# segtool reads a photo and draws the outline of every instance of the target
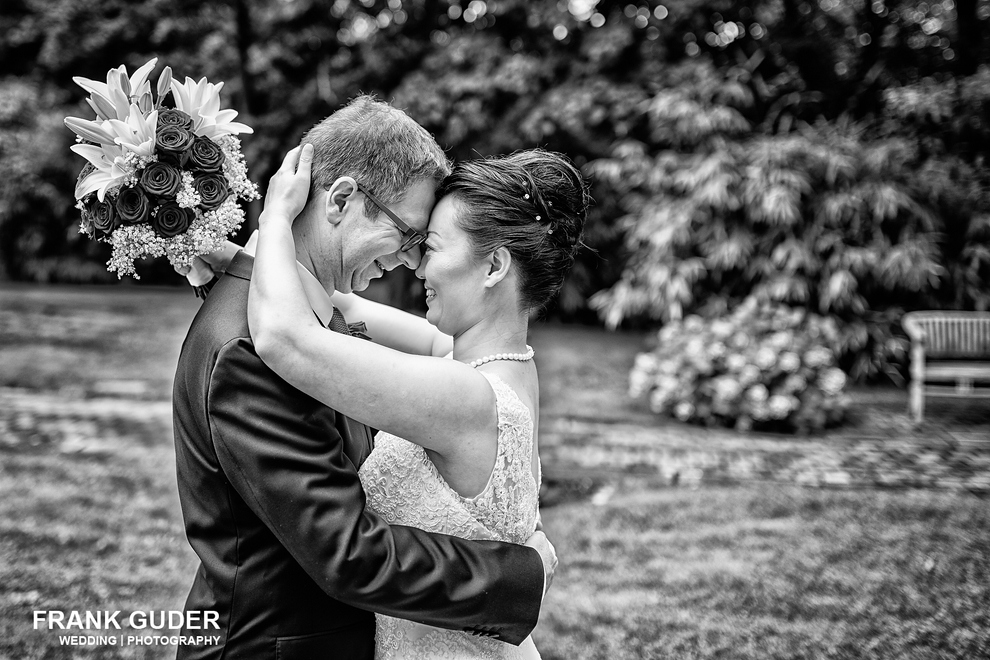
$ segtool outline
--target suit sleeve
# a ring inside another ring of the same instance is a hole
[[[402,526],[390,526],[365,506],[365,496],[354,467],[345,454],[338,432],[309,418],[314,401],[283,381],[260,362],[248,338],[229,341],[220,351],[210,381],[208,407],[213,442],[220,463],[234,489],[310,576],[331,597],[360,608],[440,627],[488,635],[519,645],[537,624],[543,589],[543,568],[539,553],[527,546],[485,541],[470,541]]]

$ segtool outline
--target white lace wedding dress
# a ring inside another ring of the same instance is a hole
[[[498,445],[494,469],[485,490],[473,498],[463,498],[448,485],[422,447],[385,432],[378,433],[374,449],[360,469],[359,475],[371,507],[388,522],[471,539],[487,539],[523,543],[534,531],[538,513],[539,478],[533,477],[533,421],[528,409],[512,388],[494,374],[483,372],[495,392],[498,423]],[[540,657],[531,637],[518,646],[463,632],[440,629],[377,614],[376,660],[493,658],[535,660]]]

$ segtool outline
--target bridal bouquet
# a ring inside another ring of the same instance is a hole
[[[174,268],[193,267],[194,258],[221,249],[227,236],[238,230],[245,216],[236,199],[248,201],[259,198],[257,186],[247,178],[247,170],[237,134],[253,132],[247,125],[232,121],[238,112],[220,109],[219,93],[223,85],[189,78],[183,83],[173,80],[170,67],[166,67],[158,79],[155,98],[148,77],[158,61],[156,57],[129,75],[123,65],[107,73],[106,83],[79,77],[72,79],[91,95],[87,100],[97,115],[96,121],[67,117],[64,124],[79,136],[71,150],[88,160],[78,178],[74,195],[82,217],[80,232],[113,246],[108,270],[137,278],[134,259],[167,256]],[[207,283],[213,273],[204,271],[189,279],[194,286]],[[170,91],[173,108],[164,104]]]

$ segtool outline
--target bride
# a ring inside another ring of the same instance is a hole
[[[539,389],[533,349],[526,345],[529,315],[545,306],[561,286],[579,244],[589,198],[581,174],[561,156],[540,150],[459,164],[440,186],[426,235],[409,229],[379,200],[357,186],[405,235],[403,250],[424,250],[416,275],[423,280],[427,307],[426,320],[349,294],[335,294],[333,300],[346,316],[365,322],[373,342],[327,330],[314,317],[297,274],[291,224],[309,195],[311,147],[305,146],[297,167],[290,156],[272,181],[260,230],[248,308],[249,327],[259,356],[283,379],[321,402],[382,432],[359,474],[370,505],[389,522],[474,539],[492,539],[523,543],[539,524],[538,497],[541,476],[538,448]],[[531,637],[518,647],[495,640],[377,615],[376,658],[539,658]]]

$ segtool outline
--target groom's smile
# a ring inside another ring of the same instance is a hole
[[[402,232],[383,212],[379,212],[374,218],[363,217],[357,226],[352,227],[353,240],[347,242],[351,249],[344,253],[345,280],[349,279],[350,291],[361,291],[367,288],[371,281],[381,277],[384,273],[402,265],[414,270],[419,266],[421,255],[420,246],[415,246],[405,251],[401,250],[405,238]],[[434,204],[436,183],[433,179],[417,181],[409,186],[400,200],[390,206],[390,210],[401,218],[411,228],[420,231],[425,231]],[[348,263],[354,265],[349,269],[345,267]],[[346,276],[350,269],[350,278]]]

